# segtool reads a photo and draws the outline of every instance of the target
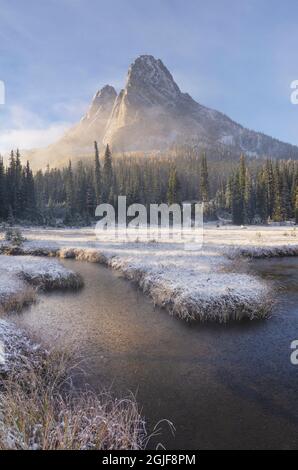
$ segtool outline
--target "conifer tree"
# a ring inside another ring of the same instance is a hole
[[[264,177],[264,173],[263,172],[259,172],[256,177],[255,200],[256,198],[255,205],[255,215],[260,221],[264,223],[266,221],[267,221],[268,216],[267,197],[267,189],[265,185]]]
[[[274,183],[273,170],[272,161],[267,159],[264,171],[265,174],[264,183],[266,187],[267,213],[267,217],[271,218],[273,214],[274,204]]]
[[[86,210],[87,214],[89,217],[93,217],[95,213],[95,206],[94,201],[95,199],[93,195],[93,189],[91,185],[89,185],[87,186],[86,195]]]
[[[0,219],[5,219],[7,215],[7,211],[6,207],[7,203],[6,196],[6,185],[5,170],[3,162],[3,159],[0,155]]]
[[[245,181],[244,196],[244,221],[249,224],[252,222],[254,214],[254,206],[253,193],[253,189],[252,180],[249,172],[247,168],[246,171]]]
[[[232,215],[232,220],[235,225],[240,225],[244,223],[243,208],[243,201],[241,191],[240,181],[239,174],[239,169],[235,174],[232,179],[232,199],[231,203]]]
[[[25,202],[27,210],[34,212],[36,209],[36,203],[35,188],[34,179],[32,171],[30,167],[29,161],[28,160],[25,169]]]
[[[17,149],[16,153],[15,164],[15,194],[14,207],[15,213],[18,218],[22,217],[23,203],[23,199],[22,180],[23,172],[19,150]]]
[[[208,202],[209,200],[209,183],[208,170],[206,154],[204,152],[201,157],[200,174],[200,175],[201,197],[203,202]]]
[[[82,161],[79,161],[77,166],[76,175],[76,183],[75,185],[76,189],[75,193],[76,207],[77,212],[81,215],[84,215],[86,212],[86,197],[87,187],[86,174],[84,166]]]
[[[179,181],[178,180],[177,171],[175,167],[172,167],[170,171],[168,182],[167,201],[170,206],[178,201]]]
[[[295,204],[294,208],[295,214],[295,223],[298,224],[298,188],[297,186],[296,191]]]
[[[273,181],[274,189],[274,195],[273,216],[273,220],[279,223],[282,219],[282,205],[281,188],[281,184],[280,171],[278,163],[276,163],[274,170],[274,183]]]
[[[99,155],[98,145],[96,141],[94,142],[95,152],[95,160],[94,179],[95,192],[96,200],[96,204],[99,205],[101,200],[101,193],[102,189],[101,184],[101,173]]]
[[[247,172],[245,156],[243,154],[240,156],[239,171],[239,185],[241,194],[244,198],[245,189]]]
[[[66,187],[66,203],[68,211],[70,216],[73,215],[74,211],[74,187],[73,174],[71,161],[69,161],[69,165],[67,170]]]
[[[281,218],[284,222],[285,221],[290,217],[291,213],[291,203],[290,192],[288,183],[287,176],[284,172],[283,174],[282,181],[281,203]]]
[[[232,209],[233,188],[233,179],[231,176],[228,181],[226,186],[225,195],[225,209],[230,210]]]
[[[112,188],[113,179],[113,175],[112,158],[111,152],[108,144],[107,144],[104,156],[103,173],[103,202],[109,202],[109,200]]]

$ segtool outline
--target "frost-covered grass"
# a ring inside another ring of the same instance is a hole
[[[254,258],[270,258],[277,257],[298,256],[298,229],[294,226],[251,226],[240,228],[239,227],[227,226],[216,228],[212,225],[207,226],[205,232],[206,236],[206,240],[209,245],[219,245],[219,239],[222,250],[228,257],[233,259],[241,257]]]
[[[43,352],[39,345],[35,344],[19,329],[5,319],[0,319],[0,337],[1,347],[0,370],[0,376],[2,380],[8,373],[14,372],[16,374],[24,368],[28,362],[33,367],[38,367],[45,352]],[[0,385],[1,387],[1,380]]]
[[[25,255],[43,254],[49,257],[73,258],[78,260],[102,263],[118,271],[125,277],[133,282],[152,298],[155,304],[165,308],[172,314],[186,320],[215,321],[224,322],[246,318],[253,319],[265,318],[270,315],[272,294],[269,286],[261,279],[237,270],[229,258],[240,246],[242,250],[255,248],[256,244],[261,248],[266,239],[274,236],[274,242],[269,245],[273,248],[277,240],[295,241],[296,234],[292,228],[279,227],[273,231],[261,228],[243,229],[210,225],[205,227],[203,250],[185,252],[183,242],[150,240],[147,244],[140,241],[121,243],[110,242],[108,233],[100,240],[96,239],[93,229],[46,230],[38,229],[26,230],[25,235],[27,240],[18,251]],[[290,234],[287,238],[284,234],[287,229]]]
[[[37,346],[20,331],[5,321],[0,319],[0,341],[4,342],[5,358],[5,364],[1,356],[0,371],[0,450],[19,450],[38,449],[45,450],[80,449],[139,449],[144,446],[146,434],[144,422],[140,414],[134,398],[117,400],[107,393],[96,395],[90,391],[75,391],[70,380],[70,365],[68,356],[55,352],[49,353]]]
[[[20,273],[20,276],[31,285],[47,290],[60,289],[60,290],[67,289],[75,290],[83,286],[83,281],[80,275],[72,271],[67,269],[55,260],[48,260],[40,259],[38,266],[35,258],[29,259],[27,256],[24,262],[22,259],[22,269]]]
[[[0,270],[0,314],[2,310],[3,312],[13,311],[19,311],[26,305],[30,304],[35,300],[36,296],[35,290],[31,287],[28,284],[13,273],[8,272],[4,270]]]
[[[234,258],[245,257],[250,258],[261,259],[279,257],[289,257],[298,256],[298,245],[288,244],[290,245],[265,246],[249,246],[237,247],[230,249],[227,253],[228,256],[233,259]]]
[[[34,301],[36,287],[47,290],[54,289],[77,289],[81,287],[83,282],[79,275],[65,268],[56,260],[52,260],[27,256],[9,256],[0,255],[0,306],[4,311],[20,310],[24,305]]]

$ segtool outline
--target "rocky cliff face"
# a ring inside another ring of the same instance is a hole
[[[265,155],[275,157],[286,156],[298,156],[298,148],[259,133],[244,128],[220,112],[204,107],[192,99],[190,95],[181,92],[170,73],[161,61],[151,56],[140,56],[131,66],[129,70],[125,89],[121,91],[117,98],[103,139],[103,143],[110,143],[115,149],[138,151],[154,149],[158,150],[166,148],[173,143],[193,142],[208,148],[223,146],[227,146],[236,152],[243,152],[249,155],[258,156]]]
[[[88,111],[79,124],[75,126],[58,142],[47,149],[48,155],[55,153],[62,161],[64,155],[74,158],[92,153],[94,139],[103,145],[109,143],[114,151],[134,151],[163,150],[175,143],[181,143],[190,142],[205,148],[229,147],[232,151],[245,153],[249,156],[264,156],[292,158],[298,158],[298,148],[289,144],[283,143],[266,135],[246,129],[221,113],[203,106],[195,101],[186,93],[182,93],[171,74],[161,61],[149,55],[144,55],[137,58],[129,68],[125,88],[117,95],[113,87],[107,85],[96,94]]]
[[[94,141],[102,142],[107,124],[110,117],[117,94],[115,90],[112,86],[107,85],[96,93],[87,112],[82,118],[80,122],[69,130],[59,141],[51,145],[46,149],[32,151],[28,156],[36,168],[40,161],[40,166],[44,166],[48,163],[52,166],[62,166],[70,159],[77,160],[90,154],[94,146]]]
[[[121,150],[144,150],[165,148],[172,142],[179,138],[179,135],[188,130],[184,127],[188,123],[191,103],[187,103],[189,97],[182,94],[179,88],[174,81],[172,76],[160,60],[156,60],[151,56],[141,56],[133,63],[129,69],[125,88],[120,92],[115,103],[105,134],[103,142],[109,143],[115,148]]]

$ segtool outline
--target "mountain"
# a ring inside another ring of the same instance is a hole
[[[38,149],[30,151],[26,156],[32,162],[34,167],[42,167],[48,164],[60,166],[65,164],[70,159],[77,160],[83,156],[89,155],[94,144],[94,140],[102,141],[104,136],[105,130],[117,96],[116,90],[111,86],[107,85],[96,93],[87,112],[83,117],[78,124],[73,127],[57,142],[44,149]]]
[[[36,150],[34,153],[40,163],[47,161],[51,164],[65,163],[66,158],[78,159],[92,154],[94,140],[103,145],[109,143],[114,152],[128,151],[133,152],[156,150],[163,150],[174,144],[190,143],[206,149],[226,148],[238,154],[242,152],[250,156],[265,156],[289,158],[298,158],[298,147],[291,145],[257,132],[246,129],[222,113],[206,107],[195,101],[189,94],[181,92],[170,73],[161,60],[149,55],[142,55],[135,60],[129,69],[125,88],[118,95],[113,87],[107,85],[96,94],[87,113],[78,124],[68,131],[62,139],[44,150]]]

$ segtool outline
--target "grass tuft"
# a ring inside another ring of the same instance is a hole
[[[108,393],[104,392],[98,395],[90,391],[74,391],[69,373],[69,358],[65,355],[55,352],[47,353],[38,349],[38,360],[22,355],[18,356],[18,364],[2,376],[0,391],[0,450],[64,450],[71,449],[78,450],[99,449],[120,450],[141,449],[144,445],[146,437],[145,424],[141,417],[134,396],[128,399],[116,400]]]
[[[84,283],[82,277],[78,274],[70,271],[65,274],[58,276],[53,276],[47,273],[38,274],[34,274],[25,271],[21,273],[21,276],[27,283],[46,291],[55,290],[67,290],[65,289],[77,290],[83,287]]]
[[[28,285],[24,290],[4,296],[2,295],[0,298],[0,312],[19,312],[25,307],[36,301],[36,290]]]

